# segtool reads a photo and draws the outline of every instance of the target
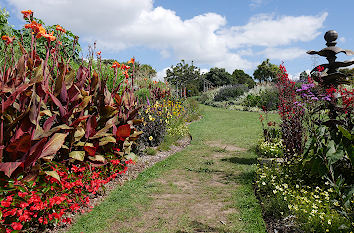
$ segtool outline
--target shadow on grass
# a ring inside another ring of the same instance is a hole
[[[255,158],[251,158],[237,157],[234,157],[230,158],[225,158],[221,159],[221,161],[228,162],[236,164],[240,164],[249,165],[255,164],[257,163],[257,159]]]

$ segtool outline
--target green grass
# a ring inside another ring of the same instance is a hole
[[[258,113],[224,110],[201,105],[204,115],[201,120],[190,125],[190,131],[193,138],[191,145],[181,152],[175,154],[141,173],[136,179],[125,183],[124,186],[119,187],[108,196],[103,203],[95,207],[93,211],[80,217],[72,227],[69,232],[134,232],[137,228],[142,229],[146,232],[192,232],[198,229],[212,229],[218,232],[266,232],[264,222],[262,218],[261,209],[255,197],[252,183],[256,167],[256,154],[252,149],[261,133]],[[151,226],[144,219],[148,213],[155,211],[151,207],[156,201],[153,196],[167,194],[182,195],[186,192],[182,190],[174,183],[178,180],[198,182],[197,190],[201,198],[218,202],[225,203],[224,208],[232,208],[238,211],[228,214],[228,219],[232,224],[217,226],[211,226],[213,222],[205,218],[203,223],[194,220],[188,215],[189,207],[193,205],[193,200],[189,200],[188,205],[181,207],[181,214],[176,223],[172,224],[171,216],[168,217],[169,210],[162,209],[167,213],[161,215],[155,225]],[[235,145],[248,150],[241,152],[229,152],[224,149],[208,145],[208,141],[219,141],[226,144]],[[210,182],[215,181],[215,177],[219,177],[224,186],[220,187],[211,187]],[[222,158],[214,158],[215,153],[221,154]],[[272,115],[270,120],[274,120],[276,116]],[[176,172],[180,177],[172,176]],[[113,230],[111,226],[120,226]]]

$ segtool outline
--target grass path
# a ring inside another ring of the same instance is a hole
[[[81,217],[72,228],[70,232],[172,232],[182,233],[187,232],[266,232],[259,205],[254,195],[252,181],[256,167],[256,156],[252,149],[261,132],[257,113],[233,111],[203,106],[204,116],[200,121],[191,124],[190,129],[193,139],[191,145],[181,152],[175,154],[141,173],[138,177],[113,191],[102,204],[94,208],[93,211]]]

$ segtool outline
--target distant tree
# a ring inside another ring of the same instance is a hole
[[[221,68],[213,67],[215,68],[211,68],[210,71],[205,74],[204,73],[204,78],[209,81],[214,85],[212,86],[220,86],[232,84],[235,84],[236,82],[233,76],[224,69],[226,68]]]
[[[253,88],[255,86],[255,82],[250,75],[246,74],[243,70],[235,69],[232,75],[236,83],[240,84],[244,84],[247,85],[248,88]]]
[[[153,66],[146,64],[141,64],[137,62],[135,62],[135,76],[137,79],[146,78],[150,79],[156,76],[156,70],[151,67]]]
[[[299,80],[302,82],[304,82],[308,81],[308,76],[309,76],[306,71],[304,71],[300,73]]]
[[[269,62],[269,59],[267,59],[264,61],[259,65],[257,67],[253,74],[254,79],[259,80],[259,82],[267,81],[271,81],[273,82],[277,80],[277,76],[279,72],[279,67]]]
[[[193,61],[191,65],[190,65],[183,60],[180,60],[182,61],[175,66],[172,66],[168,69],[166,71],[166,75],[165,80],[176,87],[177,92],[181,95],[180,93],[183,92],[187,92],[187,88],[193,86],[193,89],[197,88],[198,89],[201,77],[200,70],[201,69],[193,65]]]

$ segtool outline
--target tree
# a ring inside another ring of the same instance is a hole
[[[259,80],[259,82],[266,81],[271,81],[273,82],[277,80],[277,76],[280,71],[278,66],[273,64],[269,62],[269,59],[267,59],[264,61],[259,65],[257,67],[253,74],[254,79]]]
[[[212,85],[214,86],[221,86],[225,85],[234,84],[236,83],[236,81],[232,75],[225,70],[225,68],[221,68],[213,67],[215,68],[211,68],[209,72],[205,74],[204,73],[204,78],[214,84]]]
[[[199,87],[200,80],[201,76],[200,72],[200,68],[199,68],[195,66],[194,67],[193,60],[191,65],[190,65],[183,60],[180,60],[182,61],[175,66],[171,66],[168,70],[167,68],[165,80],[176,87],[177,92],[180,96],[185,95],[187,91],[186,87],[189,86],[194,85],[198,87]]]
[[[232,74],[233,78],[235,79],[236,83],[240,84],[244,84],[247,85],[248,88],[253,88],[255,86],[255,82],[250,75],[246,74],[243,70],[235,69],[233,73]]]

